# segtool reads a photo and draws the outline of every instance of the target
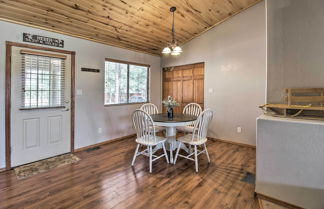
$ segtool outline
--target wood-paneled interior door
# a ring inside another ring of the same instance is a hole
[[[169,95],[173,97],[180,105],[175,108],[175,113],[181,113],[184,107],[188,104],[194,102],[200,104],[203,109],[204,107],[204,63],[193,64],[173,67],[163,68],[163,100],[165,100]],[[165,108],[163,108],[164,113],[165,112]]]

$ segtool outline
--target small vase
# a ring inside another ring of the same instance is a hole
[[[174,115],[173,110],[173,108],[171,107],[167,109],[168,118],[171,119],[172,119]]]

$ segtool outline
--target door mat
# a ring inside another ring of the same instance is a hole
[[[54,168],[60,167],[66,165],[77,162],[80,160],[78,157],[71,153],[67,154],[57,156],[43,160],[28,164],[17,167],[14,170],[18,179],[23,179],[37,174],[40,173],[48,171]]]

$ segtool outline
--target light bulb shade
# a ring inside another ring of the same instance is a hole
[[[171,53],[171,49],[169,47],[165,47],[162,52],[163,54],[167,54]]]
[[[181,47],[180,46],[176,46],[172,51],[177,53],[181,53],[182,51]]]
[[[175,55],[180,55],[180,52],[174,51],[174,49],[171,53],[171,55],[177,56]]]

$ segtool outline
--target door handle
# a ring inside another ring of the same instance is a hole
[[[63,112],[69,111],[71,109],[69,107],[65,107],[62,111]],[[66,104],[69,104],[69,100],[64,100],[65,105]]]

